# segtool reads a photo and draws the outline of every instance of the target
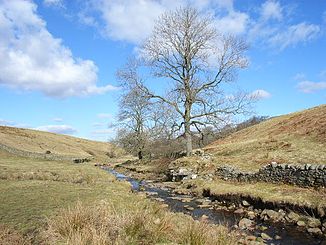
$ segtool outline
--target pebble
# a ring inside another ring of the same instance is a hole
[[[310,233],[314,235],[322,235],[322,231],[318,228],[309,228],[307,229],[308,233]]]
[[[236,210],[233,212],[236,214],[243,214],[244,212],[245,211],[241,208]]]
[[[297,224],[298,226],[302,227],[306,225],[304,221],[298,221]]]
[[[244,207],[249,207],[250,205],[250,203],[245,200],[244,201],[243,199],[242,204]]]
[[[197,206],[200,208],[211,208],[212,206],[208,204],[201,204]]]
[[[208,216],[204,214],[204,215],[201,216],[201,219],[204,220],[208,219],[209,217]]]
[[[254,222],[252,220],[245,218],[244,218],[240,220],[238,226],[239,224],[240,229],[247,229],[253,226]]]
[[[190,207],[185,207],[187,210],[192,211],[194,210],[194,208],[189,206]]]
[[[264,226],[259,226],[259,229],[262,231],[264,231],[268,229],[268,227]]]
[[[281,236],[277,235],[275,235],[274,239],[277,240],[281,240],[283,238]]]
[[[272,240],[272,239],[269,235],[265,233],[261,233],[261,235],[262,239],[267,240]]]
[[[255,212],[251,211],[250,210],[247,214],[248,218],[251,219],[255,219],[256,215]]]

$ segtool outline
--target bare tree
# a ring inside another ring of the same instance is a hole
[[[117,77],[120,83],[124,90],[119,102],[119,111],[118,118],[120,126],[123,126],[123,129],[119,130],[118,135],[124,147],[128,149],[132,152],[136,152],[139,159],[142,159],[144,154],[144,150],[148,136],[147,127],[150,120],[151,114],[151,103],[148,98],[144,95],[143,91],[134,85],[141,82],[141,78],[137,72],[137,64],[134,62],[129,62],[125,67],[117,72]]]
[[[186,140],[186,151],[188,156],[191,155],[192,149],[191,131],[194,130],[200,131],[205,125],[214,125],[224,119],[228,116],[243,112],[249,97],[245,94],[230,95],[226,96],[220,86],[223,83],[230,82],[234,80],[237,69],[245,68],[248,63],[243,53],[247,50],[247,46],[243,41],[232,36],[221,35],[215,27],[212,18],[205,16],[201,16],[198,11],[187,6],[165,14],[157,21],[152,34],[142,46],[142,56],[147,66],[150,67],[155,76],[161,78],[168,78],[170,81],[170,89],[163,95],[152,92],[143,82],[137,83],[137,86],[146,94],[147,98],[157,99],[169,105],[179,116],[178,128],[183,129]]]
[[[170,138],[173,133],[171,129],[174,124],[173,110],[165,104],[160,101],[151,101],[141,88],[136,85],[142,83],[143,79],[139,72],[139,61],[133,58],[129,60],[125,66],[118,70],[117,77],[124,92],[120,97],[119,106],[118,121],[119,128],[117,138],[121,145],[131,153],[136,153],[139,159],[143,159],[145,151],[149,151],[151,143],[163,138]]]

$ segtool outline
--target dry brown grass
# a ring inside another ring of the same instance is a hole
[[[30,245],[31,243],[29,239],[25,237],[20,233],[15,230],[1,224],[0,225],[0,245]]]
[[[241,169],[250,170],[255,170],[268,163],[274,161],[281,163],[293,163],[297,164],[312,163],[326,164],[326,105],[322,105],[311,109],[282,116],[276,117],[261,123],[234,133],[227,137],[219,140],[204,148],[206,151],[213,154],[216,164],[228,164],[233,165]]]
[[[0,134],[1,144],[20,150],[28,152],[45,154],[44,153],[49,150],[52,154],[83,158],[88,158],[93,157],[103,159],[107,159],[110,154],[120,155],[123,153],[121,149],[116,148],[111,144],[104,142],[100,142],[83,139],[70,136],[51,133],[28,129],[0,126]]]
[[[103,202],[93,206],[89,206],[79,203],[75,206],[61,211],[58,216],[52,217],[49,221],[48,229],[44,233],[45,240],[51,244],[57,244],[86,245],[133,244],[178,244],[201,245],[227,245],[236,244],[238,238],[236,234],[228,231],[225,227],[207,224],[203,222],[195,221],[190,218],[183,215],[177,215],[170,213],[155,205],[151,205],[135,204],[135,208],[123,209],[114,207],[109,203]]]
[[[302,188],[283,184],[277,184],[262,182],[253,183],[233,182],[216,179],[210,182],[201,180],[189,181],[197,186],[195,190],[198,194],[202,194],[204,189],[209,189],[212,194],[219,195],[225,195],[229,194],[233,195],[250,196],[256,198],[260,198],[264,201],[268,202],[281,203],[288,203],[306,207],[315,208],[319,208],[326,209],[326,189],[313,190],[315,189]],[[190,183],[186,182],[183,186],[187,186]]]
[[[231,233],[228,233],[224,227],[219,226],[213,226],[203,221],[198,221],[194,222],[190,222],[186,228],[180,235],[181,239],[181,244],[202,245],[216,245],[220,244],[223,245],[227,245],[238,244],[237,242],[238,238]]]

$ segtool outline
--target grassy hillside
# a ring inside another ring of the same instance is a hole
[[[113,146],[105,142],[100,142],[83,139],[70,136],[51,133],[28,129],[0,126],[0,144],[21,151],[39,154],[44,154],[50,150],[50,154],[68,157],[83,158],[89,158],[93,157],[102,159],[107,158],[107,154],[113,151],[117,154],[122,150],[117,149],[113,149]]]
[[[249,170],[254,170],[272,161],[283,163],[294,163],[298,164],[311,163],[315,163],[326,164],[326,105],[322,105],[310,109],[273,118],[256,125],[244,129],[232,134],[225,138],[214,142],[206,147],[205,150],[213,155],[217,164],[227,164],[234,165],[239,168]]]
[[[214,245],[218,244],[229,245],[237,244],[238,237],[236,233],[230,232],[225,227],[212,225],[202,222],[196,222],[189,216],[171,213],[159,204],[146,199],[144,194],[135,194],[131,192],[130,185],[126,182],[117,181],[113,176],[104,171],[89,164],[75,164],[71,162],[57,161],[51,161],[19,157],[0,151],[0,244],[10,245],[51,244],[85,245],[112,244],[200,244]]]

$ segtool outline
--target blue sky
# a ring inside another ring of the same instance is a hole
[[[326,103],[326,0],[270,0],[266,1],[240,0],[77,0],[39,0],[35,1],[13,0],[0,0],[0,125],[24,127],[74,135],[80,137],[105,141],[115,134],[107,125],[112,123],[117,112],[117,102],[120,91],[115,76],[116,70],[122,66],[130,55],[134,54],[141,43],[151,32],[154,22],[163,12],[185,5],[190,5],[198,9],[203,13],[213,13],[216,26],[222,33],[229,33],[245,39],[251,45],[247,54],[250,61],[250,66],[238,74],[237,86],[244,90],[257,95],[260,99],[255,106],[256,114],[275,116]]]

